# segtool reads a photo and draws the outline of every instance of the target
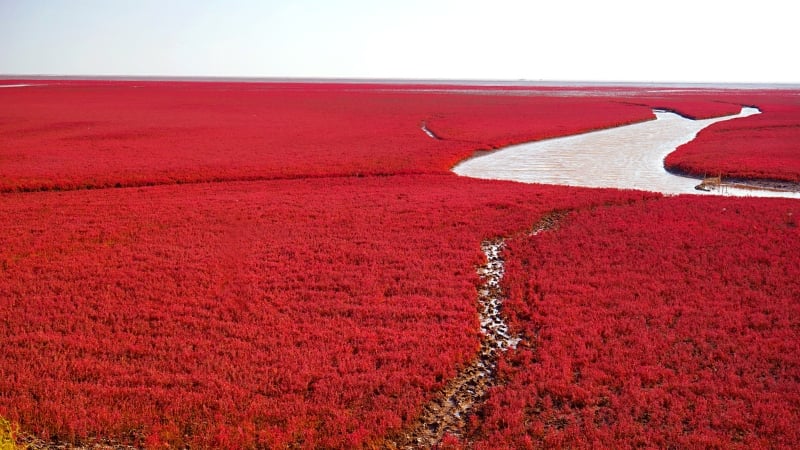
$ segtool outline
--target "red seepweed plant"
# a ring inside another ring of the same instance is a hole
[[[448,173],[451,165],[478,150],[651,119],[650,107],[667,107],[687,116],[704,117],[753,103],[790,121],[794,110],[769,93],[671,93],[613,89],[511,89],[369,85],[69,81],[0,92],[0,408],[1,414],[44,442],[103,443],[203,448],[364,447],[389,445],[413,422],[426,402],[475,356],[480,340],[476,309],[477,266],[483,262],[479,242],[490,237],[516,235],[553,210],[574,210],[561,229],[532,238],[514,238],[506,255],[509,277],[504,283],[513,329],[526,339],[500,362],[502,386],[491,390],[485,406],[471,416],[468,436],[448,436],[446,445],[686,445],[796,445],[797,435],[775,411],[797,412],[793,339],[797,232],[793,201],[664,198],[654,194],[470,180]],[[422,122],[441,139],[432,139],[420,129]]]

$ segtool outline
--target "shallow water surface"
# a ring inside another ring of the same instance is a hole
[[[693,188],[700,183],[697,179],[678,176],[667,172],[663,166],[663,159],[679,146],[692,140],[700,130],[716,122],[744,117],[760,113],[759,109],[746,107],[737,115],[701,120],[692,120],[667,111],[654,111],[656,120],[576,135],[511,146],[463,161],[452,169],[456,174],[475,178],[507,180],[522,182],[604,188],[634,189],[672,194],[686,193],[712,195],[755,196],[800,198],[800,193],[742,189],[728,187],[710,192],[699,191]]]

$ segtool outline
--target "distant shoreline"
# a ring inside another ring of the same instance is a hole
[[[495,80],[473,79],[453,79],[369,78],[334,78],[286,77],[236,77],[214,76],[102,75],[42,75],[20,74],[0,74],[0,80],[36,80],[137,81],[213,82],[272,83],[309,83],[374,84],[409,84],[510,87],[520,88],[531,87],[641,87],[701,89],[771,89],[800,90],[800,83],[722,83],[700,82],[647,82],[615,81],[569,81],[547,80]]]

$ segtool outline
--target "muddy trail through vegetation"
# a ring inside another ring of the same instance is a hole
[[[405,449],[430,448],[441,442],[446,433],[463,439],[468,417],[475,412],[486,397],[489,388],[498,384],[496,373],[499,353],[516,348],[523,337],[512,335],[502,313],[502,306],[504,295],[500,285],[506,268],[501,254],[506,241],[515,238],[512,236],[504,238],[500,237],[483,241],[480,246],[486,257],[486,263],[476,269],[483,282],[478,288],[478,306],[481,332],[484,336],[476,359],[447,384],[430,403],[425,406],[421,415],[404,435],[396,442],[391,442],[387,447]],[[545,216],[524,234],[534,235],[557,228],[559,221],[568,213],[565,211],[555,211]]]

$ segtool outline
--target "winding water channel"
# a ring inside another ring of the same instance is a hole
[[[452,168],[456,174],[475,178],[508,180],[522,182],[604,188],[634,189],[659,192],[670,195],[687,193],[744,196],[772,196],[800,198],[800,193],[742,189],[727,187],[708,192],[695,190],[698,180],[671,174],[664,169],[662,160],[679,146],[692,140],[700,130],[716,122],[759,114],[760,110],[744,107],[740,114],[703,120],[691,120],[670,112],[655,110],[656,120],[582,134],[512,146],[466,160]],[[476,270],[484,282],[478,288],[479,316],[483,338],[478,357],[445,386],[436,398],[426,405],[420,417],[399,443],[400,448],[430,448],[440,442],[445,433],[461,436],[466,418],[485,397],[489,387],[496,384],[495,374],[498,353],[516,347],[521,338],[511,334],[502,314],[503,293],[500,285],[505,269],[502,253],[505,243],[504,237],[483,241],[481,245],[487,262]],[[565,213],[553,212],[540,220],[529,232],[530,236],[553,228]],[[422,122],[421,128],[430,138],[439,139]]]
[[[760,113],[757,108],[744,107],[739,114],[703,120],[691,120],[671,112],[655,110],[656,119],[650,121],[592,132],[511,146],[463,161],[452,169],[456,174],[476,178],[506,180],[522,182],[602,188],[633,189],[658,192],[670,195],[690,193],[694,194],[800,198],[800,192],[742,189],[731,187],[706,192],[696,190],[697,179],[674,175],[664,170],[663,159],[679,146],[692,140],[700,130],[714,123],[748,116]]]

